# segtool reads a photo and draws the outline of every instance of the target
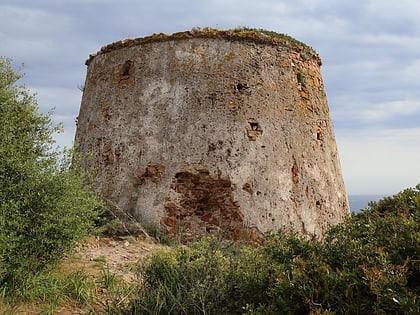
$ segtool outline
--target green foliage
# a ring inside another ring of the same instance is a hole
[[[89,188],[89,180],[80,170],[76,159],[72,162],[72,152],[68,151],[61,152],[54,147],[53,134],[62,128],[53,124],[50,114],[45,115],[39,112],[35,98],[25,87],[15,84],[22,76],[12,71],[10,59],[0,57],[0,287],[6,286],[10,292],[18,290],[28,275],[36,273],[57,261],[76,241],[87,233],[97,213],[95,208],[100,204]]]
[[[360,295],[357,299],[360,308],[373,310],[377,313],[410,314],[416,314],[420,312],[420,307],[418,297],[420,293],[420,231],[419,227],[420,209],[420,185],[413,189],[407,189],[392,197],[385,198],[377,203],[370,203],[369,208],[358,214],[354,215],[344,224],[334,227],[330,230],[325,243],[325,257],[327,262],[339,272],[347,272],[353,275],[355,284],[353,286]]]
[[[303,73],[301,71],[299,72],[298,72],[297,76],[297,80],[299,84],[304,84],[304,80],[305,81]]]
[[[94,301],[94,295],[97,285],[92,277],[83,270],[76,270],[72,272],[64,274],[57,274],[47,271],[38,273],[37,275],[29,276],[25,278],[19,291],[15,291],[13,297],[4,292],[0,301],[0,307],[3,301],[3,308],[9,311],[4,314],[10,314],[12,309],[17,307],[20,303],[30,301],[34,303],[45,304],[39,309],[42,309],[42,314],[55,314],[58,307],[67,302],[72,302],[78,305],[90,306]]]
[[[187,314],[210,313],[212,309],[216,309],[223,313],[226,287],[230,285],[225,280],[225,274],[230,262],[229,258],[222,254],[223,247],[214,239],[208,239],[188,247],[180,246],[173,249],[173,251],[163,250],[152,256],[141,265],[140,271],[145,285],[139,292],[139,299],[132,304],[134,314]]]
[[[223,242],[213,238],[201,240],[190,247],[180,247],[155,253],[138,270],[142,285],[129,307],[120,310],[122,314],[420,314],[420,287],[419,283],[420,241],[419,218],[420,212],[420,186],[414,189],[408,189],[390,198],[386,198],[376,203],[371,203],[369,209],[348,218],[347,222],[333,227],[322,242],[314,239],[305,239],[292,232],[280,232],[268,235],[263,245],[251,245]]]
[[[252,32],[261,33],[271,37],[277,38],[301,47],[303,48],[302,54],[301,54],[304,60],[306,60],[313,56],[317,54],[315,50],[311,47],[300,41],[288,35],[264,29],[258,28],[252,28],[244,26],[240,26],[234,29],[235,31],[244,32]]]
[[[64,291],[66,296],[68,296],[76,301],[81,304],[85,304],[93,300],[94,294],[95,285],[90,276],[82,270],[78,270],[69,275],[69,276],[64,287]]]

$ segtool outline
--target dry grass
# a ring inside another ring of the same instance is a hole
[[[112,314],[109,303],[122,303],[126,301],[132,290],[135,277],[135,267],[138,261],[155,250],[164,247],[150,239],[146,240],[134,237],[98,237],[92,236],[80,242],[73,252],[68,254],[55,268],[42,277],[41,283],[49,282],[48,288],[43,287],[39,288],[35,286],[29,290],[39,290],[40,292],[33,293],[37,298],[12,303],[8,303],[0,298],[0,315],[53,314],[65,315],[70,314]],[[57,287],[51,288],[51,283],[59,283]],[[44,294],[46,298],[38,298]]]

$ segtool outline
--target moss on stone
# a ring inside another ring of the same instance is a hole
[[[302,46],[306,51],[311,53],[312,54],[316,54],[316,52],[313,48],[298,40],[286,34],[276,32],[260,28],[250,28],[245,26],[241,26],[234,29],[235,31],[246,32],[254,32],[261,33],[265,35],[283,40],[299,46]]]
[[[309,46],[295,39],[291,36],[263,29],[251,28],[242,26],[234,29],[226,30],[222,30],[208,27],[204,28],[196,27],[189,31],[179,32],[170,35],[163,33],[153,34],[153,35],[140,38],[121,40],[102,47],[97,53],[91,54],[86,62],[87,66],[95,56],[119,49],[145,44],[152,42],[161,42],[175,40],[183,40],[193,38],[220,38],[239,41],[250,41],[261,44],[276,45],[282,45],[289,46],[299,52],[303,60],[307,60],[313,58],[317,59],[320,65],[321,61],[316,51]]]

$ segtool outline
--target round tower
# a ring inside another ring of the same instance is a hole
[[[158,226],[165,234],[180,234],[185,241],[196,239],[207,233],[220,233],[228,238],[254,237],[260,233],[285,227],[306,234],[321,237],[328,227],[342,221],[349,210],[333,129],[320,70],[321,60],[311,48],[289,37],[277,34],[242,30],[225,31],[205,29],[167,35],[159,34],[143,38],[125,40],[106,46],[87,60],[87,74],[76,133],[78,151],[89,154],[85,167],[95,168],[96,186],[104,198],[135,217],[143,224]]]

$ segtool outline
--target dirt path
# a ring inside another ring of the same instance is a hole
[[[136,263],[150,253],[164,247],[163,245],[157,243],[151,239],[145,241],[144,238],[127,236],[129,237],[103,237],[99,238],[95,237],[91,237],[77,246],[75,250],[74,256],[85,264],[90,264],[91,268],[98,269],[97,267],[102,265],[102,267],[122,277],[126,281],[132,281],[135,277],[135,269]]]
[[[136,279],[135,272],[139,261],[155,251],[166,247],[158,243],[152,238],[147,238],[139,236],[109,237],[100,237],[90,236],[89,238],[80,242],[72,252],[67,255],[55,269],[54,273],[66,275],[74,271],[82,270],[87,274],[92,276],[94,281],[98,281],[102,275],[101,274],[105,269],[112,274],[117,275],[124,283],[129,284]],[[110,297],[111,293],[103,289],[99,289],[95,294],[95,301],[88,305],[79,305],[73,301],[66,302],[55,309],[54,314],[59,315],[69,315],[90,314],[88,310],[93,307],[96,314],[102,314],[107,301]],[[0,314],[32,315],[41,314],[48,305],[43,303],[29,301],[15,306],[9,306],[5,310],[0,303]]]

